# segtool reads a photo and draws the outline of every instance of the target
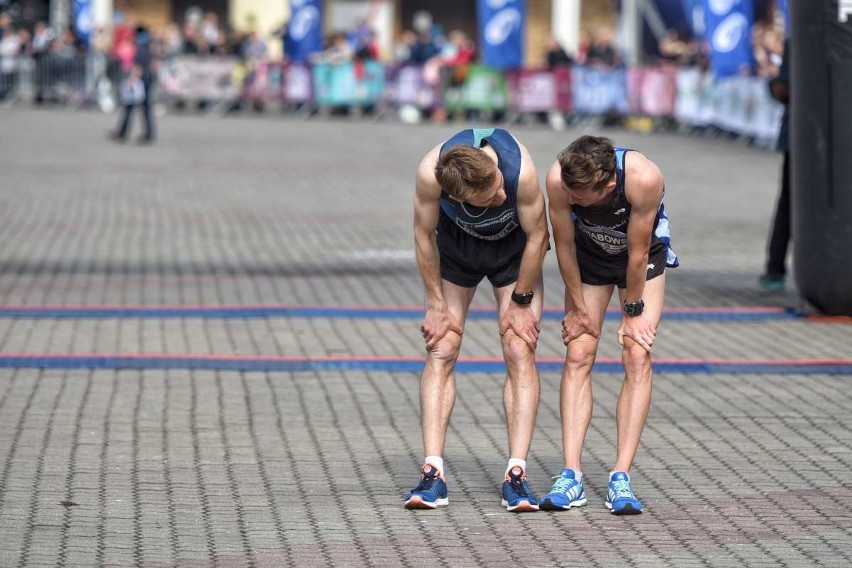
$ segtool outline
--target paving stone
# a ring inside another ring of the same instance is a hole
[[[647,513],[634,519],[611,516],[602,506],[616,441],[614,418],[621,373],[596,373],[594,415],[583,456],[589,505],[562,513],[510,515],[498,504],[506,446],[500,373],[460,373],[446,451],[452,505],[439,511],[404,511],[400,500],[416,480],[421,454],[418,373],[375,370],[274,372],[150,369],[1,369],[0,376],[0,566],[410,566],[429,563],[458,566],[526,565],[531,566],[842,566],[852,564],[852,524],[846,503],[852,498],[852,403],[847,376],[823,374],[657,373],[654,402],[631,476]],[[0,119],[17,140],[0,152],[0,237],[0,305],[421,306],[422,286],[411,249],[411,176],[418,159],[457,126],[406,127],[385,123],[165,116],[158,144],[143,148],[111,145],[101,138],[115,118],[86,111],[75,113],[0,108]],[[668,307],[795,308],[799,303],[794,284],[784,293],[768,294],[756,289],[781,161],[777,155],[723,141],[664,134],[643,136],[612,129],[616,142],[640,149],[659,164],[667,179],[666,203],[682,267],[668,274]],[[323,317],[239,318],[0,318],[0,352],[25,353],[422,357],[419,319]],[[664,359],[849,358],[852,325],[803,319],[690,321],[668,318],[661,325],[654,356]],[[558,372],[542,372],[542,400],[529,460],[530,482],[540,495],[562,466]],[[578,133],[519,127],[511,129],[528,146],[542,176],[556,152]],[[463,357],[500,357],[495,321],[468,321]],[[557,308],[563,295],[553,253],[545,261],[545,305]],[[564,355],[556,321],[545,321],[538,356],[558,359]],[[619,358],[615,321],[605,323],[599,357]],[[485,286],[473,301],[478,308],[494,303]]]

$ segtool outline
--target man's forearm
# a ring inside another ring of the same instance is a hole
[[[578,265],[576,257],[576,247],[572,239],[569,244],[557,245],[557,258],[561,274],[565,288],[566,312],[570,309],[575,309],[579,307],[584,308],[585,305],[582,293],[582,284]]]
[[[516,284],[516,289],[520,292],[530,292],[538,281],[544,256],[547,250],[548,237],[546,232],[542,233],[538,232],[528,236],[527,242],[522,257],[519,269],[519,275]]]
[[[647,253],[637,258],[629,257],[626,275],[626,291],[625,298],[627,302],[635,302],[641,300],[643,295],[646,278],[649,255]]]
[[[440,259],[435,238],[423,236],[424,237],[416,237],[416,259],[423,283],[427,304],[431,306],[440,306],[444,304],[444,299],[441,286],[440,267]]]

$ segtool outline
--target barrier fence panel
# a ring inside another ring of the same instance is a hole
[[[438,99],[436,95],[436,89],[426,82],[422,68],[418,66],[408,66],[390,67],[387,76],[388,89],[387,94],[387,101],[393,106],[400,107],[408,105],[423,109],[428,109],[433,107]]]
[[[509,109],[516,112],[527,113],[548,112],[554,110],[569,112],[571,107],[570,88],[570,69],[564,68],[556,71],[538,70],[524,70],[507,72],[507,82],[509,97]]]
[[[490,112],[508,109],[508,93],[506,75],[501,71],[481,65],[470,65],[465,80],[461,85],[445,87],[443,94],[445,108],[450,111],[464,111],[468,110]]]
[[[543,70],[521,70],[508,73],[479,64],[460,67],[385,66],[378,61],[358,61],[341,64],[301,64],[266,61],[247,64],[233,57],[178,56],[164,61],[160,67],[158,96],[166,101],[227,103],[231,102],[276,103],[287,106],[352,107],[362,108],[381,104],[397,108],[408,107],[424,110],[443,106],[446,111],[537,113],[556,111],[586,115],[613,114],[675,119],[681,124],[697,128],[715,127],[753,140],[769,147],[778,133],[783,106],[770,98],[765,79],[739,75],[718,80],[697,68],[657,67],[608,69],[580,66]],[[0,69],[0,100],[49,101],[75,105],[95,102],[107,113],[115,109],[115,92],[124,73],[117,60],[98,55],[64,57],[52,54],[36,58],[6,58]]]
[[[0,99],[15,99],[34,100],[38,102],[55,102],[77,106],[95,99],[95,79],[107,71],[104,57],[91,57],[75,54],[44,54],[37,57],[25,57],[3,58],[0,76]]]
[[[572,73],[573,97],[573,107],[575,112],[583,114],[604,114],[611,113],[628,114],[627,82],[626,72],[623,68],[614,70],[593,68],[582,66],[575,66]]]
[[[673,116],[677,97],[676,69],[672,67],[630,68],[627,73],[628,113],[654,117],[668,117]]]
[[[243,100],[256,103],[279,102],[283,99],[284,64],[280,62],[261,62],[246,67],[243,92]]]
[[[309,65],[298,63],[292,63],[283,67],[283,80],[282,95],[284,103],[293,104],[303,104],[310,103],[314,100],[312,85],[312,73]]]
[[[165,96],[184,101],[218,101],[238,98],[242,95],[240,81],[235,81],[235,75],[239,76],[238,59],[230,57],[212,57],[178,56],[168,61],[161,67],[159,77],[160,86]]]
[[[573,112],[573,103],[572,88],[573,82],[572,69],[568,66],[555,68],[552,72],[554,76],[556,92],[557,106],[557,110],[567,113]]]
[[[373,105],[381,101],[384,91],[384,69],[380,62],[374,61],[365,61],[352,63],[334,64],[322,63],[313,65],[313,82],[315,102],[319,107],[364,107]]]

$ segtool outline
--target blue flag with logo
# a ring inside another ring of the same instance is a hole
[[[94,21],[92,0],[74,0],[73,5],[73,9],[74,29],[77,35],[85,44],[89,44],[90,36],[94,28]]]
[[[294,62],[304,62],[310,54],[321,51],[323,39],[322,32],[322,11],[321,0],[290,0],[291,17],[287,25],[287,31],[285,37],[285,51],[290,60]]]
[[[523,66],[523,56],[524,34],[526,15],[525,0],[478,0],[477,6],[479,29],[479,43],[482,49],[482,59],[485,65],[500,69],[517,69]]]
[[[744,67],[750,68],[752,64],[752,50],[750,40],[750,32],[754,13],[752,0],[705,0],[704,5],[706,38],[710,53],[710,66],[717,78],[739,74]]]

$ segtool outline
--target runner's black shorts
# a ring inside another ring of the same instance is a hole
[[[504,287],[517,281],[522,257],[527,240],[526,233],[519,227],[502,239],[490,241],[475,237],[465,232],[441,211],[437,232],[437,242],[440,258],[441,278],[462,287],[476,287],[485,276],[494,287]]]
[[[581,281],[585,284],[597,286],[610,285],[614,284],[621,289],[626,288],[627,254],[601,256],[606,254],[590,250],[590,246],[578,239],[576,243],[576,253],[580,271]],[[646,281],[653,279],[664,273],[666,266],[668,248],[664,243],[657,243],[649,253],[648,269],[646,275]]]

